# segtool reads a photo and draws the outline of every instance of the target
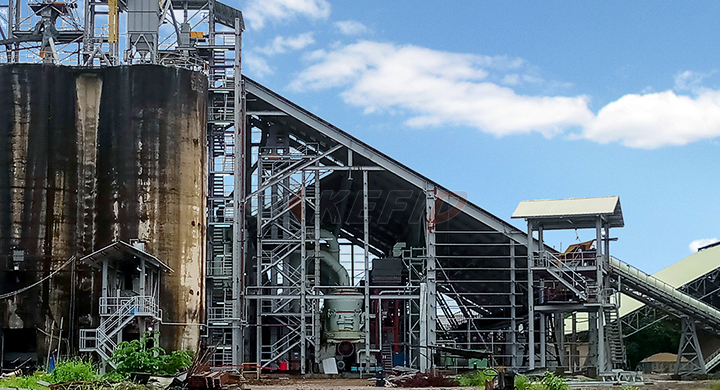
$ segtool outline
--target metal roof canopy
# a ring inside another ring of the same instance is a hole
[[[252,107],[247,108],[249,116],[254,112],[271,117],[274,122],[281,123],[292,130],[294,134],[304,137],[307,141],[316,142],[324,147],[340,144],[353,151],[356,165],[366,164],[380,167],[392,174],[383,176],[386,185],[398,188],[405,188],[405,182],[422,190],[433,186],[450,194],[454,193],[437,183],[411,169],[344,131],[327,122],[250,78],[243,76],[246,86],[247,93],[252,95]],[[476,205],[467,200],[461,212],[484,224],[488,229],[497,230],[521,245],[527,245],[527,235],[516,227]],[[345,154],[337,152],[332,154],[333,158],[345,164],[349,163]],[[378,183],[374,182],[371,187],[375,188]],[[372,179],[381,175],[371,175]],[[457,195],[465,201],[464,197]]]
[[[117,241],[86,256],[82,257],[79,261],[90,265],[99,268],[101,267],[101,260],[106,258],[110,261],[121,262],[129,258],[134,259],[142,259],[154,266],[162,270],[172,272],[172,269],[157,258],[146,252],[137,248],[132,245],[122,241]]]
[[[558,199],[540,200],[530,200],[520,202],[511,218],[523,218],[532,223],[542,225],[547,230],[596,228],[598,216],[612,228],[624,226],[619,196],[603,197]]]

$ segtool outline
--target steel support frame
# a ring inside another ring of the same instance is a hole
[[[677,356],[675,372],[676,375],[689,374],[707,374],[706,366],[696,331],[695,321],[686,316],[681,316],[682,329]]]
[[[0,40],[11,40],[15,39],[15,43],[7,43],[0,51],[0,63],[38,63],[72,65],[80,64],[80,55],[83,45],[82,33],[83,29],[82,23],[83,19],[76,10],[77,3],[73,1],[68,2],[69,14],[58,16],[53,26],[59,31],[71,31],[76,33],[77,38],[64,42],[56,42],[52,38],[48,40],[44,37],[37,37],[31,40],[22,39],[34,34],[34,30],[42,21],[42,16],[37,14],[29,7],[29,3],[18,0],[0,0],[0,10],[5,9],[5,15],[0,14],[0,26],[5,25],[5,27],[0,27]],[[47,24],[41,29],[46,30]]]
[[[210,361],[211,366],[238,367],[245,360],[242,333],[245,325],[242,321],[244,308],[242,299],[247,246],[245,213],[246,169],[247,157],[246,152],[245,89],[241,75],[242,21],[236,18],[234,29],[230,30],[234,37],[232,46],[215,47],[214,18],[200,18],[207,23],[209,55],[210,61],[207,65],[208,77],[207,154],[208,158],[207,240],[206,304],[208,332],[206,336],[208,343],[217,347]],[[219,59],[215,52],[222,53]]]
[[[557,259],[545,249],[543,234],[543,222],[532,219],[528,220],[527,240],[529,244],[528,255],[528,289],[535,292],[528,294],[529,329],[528,340],[529,358],[528,369],[547,368],[552,361],[563,367],[565,344],[569,344],[571,350],[567,367],[571,368],[579,356],[573,356],[577,341],[575,334],[576,314],[578,310],[588,313],[588,347],[587,365],[595,367],[598,373],[609,371],[615,365],[623,365],[612,360],[611,344],[621,342],[622,328],[617,319],[617,314],[613,318],[609,311],[617,311],[617,304],[610,299],[618,292],[610,288],[610,281],[606,276],[609,265],[609,226],[601,217],[597,217],[595,227],[596,253],[593,279],[577,278],[571,268],[564,269],[564,261]],[[556,302],[551,306],[537,306],[535,301],[543,294],[542,287],[548,282],[553,283],[560,282],[569,289],[575,292],[574,302],[561,303]],[[564,318],[564,314],[571,314],[573,330],[570,343],[565,342],[565,334],[561,339],[547,331],[548,324],[557,324],[557,319],[550,319],[560,316]],[[606,328],[611,325],[606,319],[609,315],[615,322],[614,326],[619,335],[606,333]],[[557,351],[562,344],[562,353],[555,353],[548,359],[550,351],[548,345],[552,341]],[[579,283],[576,288],[571,288],[573,283]],[[534,325],[539,320],[539,331]],[[552,310],[552,317],[545,311]],[[535,242],[535,231],[538,237]],[[620,341],[614,340],[618,336]]]
[[[436,222],[436,214],[440,211],[436,209],[437,187],[428,185],[425,189],[426,205],[426,227],[425,232],[426,254],[426,276],[421,288],[421,305],[420,332],[420,358],[419,367],[422,372],[426,372],[433,368],[433,357],[437,343],[437,318],[436,253],[436,240],[435,236]],[[421,315],[424,311],[425,316]]]

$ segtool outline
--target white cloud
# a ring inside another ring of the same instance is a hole
[[[267,21],[285,21],[300,16],[323,20],[329,18],[331,7],[327,0],[249,0],[243,9],[243,14],[253,28],[258,29],[262,28]]]
[[[312,32],[306,32],[293,37],[287,37],[279,36],[275,37],[271,43],[264,47],[255,49],[259,52],[269,56],[286,52],[289,50],[300,50],[314,43],[315,43]]]
[[[693,253],[697,252],[699,248],[704,247],[704,246],[718,242],[718,238],[703,238],[705,239],[700,239],[692,241],[689,245],[689,250]]]
[[[328,52],[316,51],[309,58],[316,62],[301,73],[291,86],[296,89],[318,89],[334,87],[348,87],[341,95],[347,103],[363,107],[366,112],[389,110],[400,110],[411,115],[406,123],[413,127],[434,126],[444,124],[472,126],[495,135],[536,132],[551,136],[562,133],[565,128],[582,125],[594,118],[585,97],[543,96],[525,96],[486,80],[492,71],[508,71],[522,67],[523,61],[516,59],[444,52],[413,46],[399,46],[391,44],[364,41]]]
[[[650,149],[673,145],[684,145],[704,139],[709,139],[720,136],[720,91],[704,90],[695,96],[679,95],[672,91],[645,94],[641,95],[633,94],[626,95],[602,108],[593,122],[583,130],[581,137],[602,143],[618,142],[628,147]]]
[[[369,30],[365,25],[357,21],[351,20],[345,21],[339,21],[334,23],[335,27],[341,34],[348,35],[359,35],[368,32]]]
[[[680,95],[672,91],[625,95],[601,108],[596,115],[589,109],[587,96],[527,95],[515,91],[522,84],[551,84],[532,74],[525,73],[527,67],[521,59],[444,52],[410,45],[362,41],[357,43],[313,52],[305,57],[311,64],[290,84],[295,90],[342,88],[341,96],[346,103],[362,107],[365,112],[398,112],[408,116],[406,124],[414,127],[455,125],[472,127],[497,136],[536,132],[548,137],[563,135],[573,138],[581,138],[604,144],[616,142],[631,148],[651,149],[674,145],[683,145],[705,139],[720,137],[720,91],[693,87],[693,93]],[[680,73],[676,84],[683,87],[695,84],[696,74]]]
[[[265,58],[255,55],[251,50],[243,56],[243,66],[247,71],[251,75],[258,78],[262,78],[266,76],[274,73],[272,69]]]
[[[713,72],[707,73],[703,73],[688,70],[681,72],[676,76],[675,81],[674,89],[680,91],[697,91],[700,87],[703,80],[708,77],[712,75]]]

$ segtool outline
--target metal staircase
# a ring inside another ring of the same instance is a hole
[[[705,360],[706,360],[705,367],[707,372],[709,372],[719,365],[720,365],[720,349],[718,349],[712,354],[708,356]]]
[[[239,317],[233,311],[234,302],[241,293],[235,290],[232,279],[234,268],[233,239],[236,208],[233,199],[235,172],[237,132],[235,125],[236,114],[235,109],[235,55],[234,31],[213,31],[206,47],[208,51],[208,105],[207,109],[208,187],[208,261],[207,271],[208,343],[217,346],[209,364],[213,366],[229,366],[240,362],[233,360],[233,318]]]
[[[389,373],[393,368],[393,355],[392,346],[388,345],[383,345],[381,352],[382,364],[384,372]]]
[[[621,322],[619,318],[618,308],[609,308],[604,311],[605,315],[605,334],[610,355],[609,357],[609,361],[613,369],[626,369],[626,350],[622,338]]]
[[[148,318],[153,321],[161,321],[161,315],[159,307],[155,298],[150,296],[136,296],[132,297],[100,297],[100,313],[101,319],[100,326],[95,329],[80,329],[80,352],[96,352],[104,362],[108,362],[111,366],[115,367],[114,363],[109,360],[118,343],[120,333],[130,322],[139,317]]]
[[[553,254],[547,251],[543,251],[539,255],[535,257],[535,262],[534,266],[542,269],[548,273],[554,278],[575,294],[581,301],[588,301],[592,294],[586,279],[572,267],[570,263],[565,260],[561,260]]]

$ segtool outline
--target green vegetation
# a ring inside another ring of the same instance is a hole
[[[114,352],[112,358],[118,365],[118,370],[100,376],[91,362],[78,358],[63,361],[58,363],[52,373],[38,371],[31,375],[0,379],[0,388],[18,388],[38,390],[50,390],[47,386],[41,385],[37,381],[46,382],[52,384],[66,382],[85,382],[80,388],[87,390],[93,390],[102,388],[112,384],[114,390],[144,390],[146,387],[126,381],[131,372],[148,372],[154,375],[173,375],[191,365],[192,357],[189,351],[174,351],[168,354],[160,347],[146,347],[155,333],[146,333],[141,340],[120,343]]]
[[[37,383],[39,380],[49,382],[47,378],[47,373],[40,371],[36,371],[33,375],[29,376],[14,377],[8,378],[0,379],[0,388],[22,388],[40,390],[48,390],[48,387],[41,385]]]
[[[628,385],[626,385],[621,387],[621,390],[638,390],[640,389],[636,386]]]
[[[105,374],[101,377],[101,381],[111,384],[118,383],[122,382],[126,380],[125,376],[115,371],[112,371]]]
[[[458,382],[461,386],[474,387],[478,387],[484,389],[487,381],[492,381],[497,376],[497,372],[492,369],[483,369],[472,374],[468,374],[458,377]]]
[[[72,359],[64,361],[58,363],[52,373],[48,374],[46,380],[51,383],[71,382],[78,381],[91,382],[99,379],[97,372],[91,362],[78,359]]]
[[[635,368],[639,364],[641,360],[656,353],[662,352],[677,353],[680,339],[680,332],[677,330],[682,329],[678,318],[669,318],[651,325],[637,333],[626,338],[625,342],[628,361],[630,368]]]
[[[90,362],[79,359],[73,359],[58,363],[54,371],[49,374],[43,371],[37,371],[31,375],[0,379],[0,388],[21,388],[39,390],[49,390],[46,386],[39,384],[38,381],[43,381],[51,384],[76,381],[92,382],[100,379],[96,371]]]
[[[696,389],[697,390],[720,390],[720,382],[716,381],[711,384],[710,388],[706,388]]]
[[[566,380],[560,376],[558,376],[551,372],[546,372],[543,377],[536,381],[532,381],[528,376],[521,374],[515,376],[514,384],[516,390],[569,390],[570,388]],[[485,389],[487,381],[493,381],[497,375],[497,371],[493,369],[484,369],[471,374],[463,375],[457,378],[458,382],[461,386],[474,387],[481,389]],[[623,389],[621,390],[638,390],[636,389]]]
[[[114,351],[111,360],[117,365],[116,372],[126,377],[131,373],[136,372],[147,372],[156,375],[174,375],[192,365],[192,355],[187,351],[174,351],[168,355],[162,348],[154,346],[148,347],[156,333],[154,332],[146,332],[140,340],[135,340],[128,342],[121,342]]]
[[[530,379],[525,375],[521,374],[519,374],[515,376],[514,383],[516,390],[529,390],[531,385]]]
[[[540,381],[546,390],[569,390],[569,386],[564,378],[558,376],[551,372],[546,372],[543,377]]]

